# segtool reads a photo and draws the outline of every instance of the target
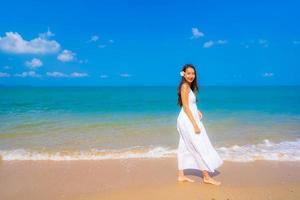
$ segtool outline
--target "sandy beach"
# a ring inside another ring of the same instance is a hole
[[[28,1],[3,1],[0,20],[0,200],[300,200],[300,11],[300,0],[282,1],[204,1],[114,1],[110,0],[88,1],[83,0],[67,1]],[[215,181],[208,179],[206,170]],[[179,169],[183,169],[187,180]]]
[[[162,158],[158,159],[133,159],[85,161],[1,161],[0,170],[0,199],[7,200],[27,199],[33,200],[42,199],[46,200],[63,199],[93,200],[100,199],[202,199],[284,199],[300,199],[300,162],[261,161],[240,163],[234,162],[225,162],[212,176],[223,183],[219,186],[215,186],[202,183],[202,176],[201,171],[195,170],[187,170],[185,171],[188,176],[196,181],[195,183],[177,182],[177,162],[176,158]]]

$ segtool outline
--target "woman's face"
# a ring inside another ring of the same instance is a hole
[[[189,67],[187,68],[186,69],[186,70],[184,74],[184,77],[187,82],[192,83],[195,78],[195,72],[193,68]]]

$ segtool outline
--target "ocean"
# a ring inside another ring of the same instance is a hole
[[[0,87],[0,155],[3,160],[89,160],[114,159],[175,157],[179,140],[179,135],[176,129],[176,121],[181,108],[177,104],[177,86],[125,86],[123,87]],[[197,105],[203,116],[202,120],[212,144],[224,160],[238,162],[248,162],[259,160],[300,161],[300,86],[200,86]]]

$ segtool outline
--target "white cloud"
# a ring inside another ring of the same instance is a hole
[[[74,72],[70,74],[66,74],[61,72],[54,71],[56,72],[47,72],[46,75],[51,77],[58,78],[66,77],[75,78],[87,77],[88,75],[89,74],[85,73]]]
[[[119,75],[122,77],[131,77],[132,75],[127,73],[123,73]]]
[[[15,74],[16,77],[21,77],[22,78],[29,77],[33,77],[37,78],[42,76],[38,74],[34,71],[29,71],[27,72],[23,72],[20,74]]]
[[[86,73],[82,73],[74,72],[70,74],[70,77],[78,78],[83,77],[85,77],[89,75]]]
[[[42,54],[53,53],[57,52],[60,48],[60,44],[54,40],[49,40],[45,38],[40,37],[40,36],[29,41],[24,40],[20,34],[16,32],[6,32],[6,34],[4,37],[0,37],[0,50],[8,53],[23,54]]]
[[[79,62],[80,64],[84,64],[88,63],[88,59],[82,60],[83,59],[79,60]]]
[[[102,44],[97,46],[100,48],[104,48],[108,45]]]
[[[108,78],[108,75],[100,75],[100,78]]]
[[[210,40],[206,42],[203,44],[204,49],[205,48],[209,48],[216,44],[223,45],[227,43],[227,40],[220,40],[214,41]]]
[[[297,45],[300,44],[300,41],[293,41],[293,44]]]
[[[199,28],[192,28],[192,35],[191,39],[195,38],[196,39],[200,37],[203,37],[205,35],[200,31],[197,29]]]
[[[213,46],[214,44],[215,43],[211,40],[206,42],[203,44],[204,49],[205,48],[209,48]]]
[[[113,44],[114,42],[115,41],[111,39],[106,42],[98,45],[98,48],[104,48],[108,47],[108,46]]]
[[[91,37],[89,41],[90,42],[95,42],[99,40],[99,36],[95,35],[91,36]]]
[[[0,72],[0,78],[10,77],[10,74],[4,72]]]
[[[274,73],[270,72],[266,72],[261,75],[264,77],[270,77],[274,76]]]
[[[226,44],[227,42],[227,40],[217,40],[216,43],[219,44]]]
[[[269,45],[268,41],[264,39],[259,39],[258,43],[261,45],[263,46],[261,47],[268,47]]]
[[[251,48],[249,47],[253,48],[252,47],[260,46],[264,48],[270,47],[269,46],[269,41],[264,39],[253,39],[249,40],[245,42],[241,42],[240,44],[246,48]]]
[[[47,39],[47,38],[55,36],[53,35],[55,34],[51,32],[49,28],[48,28],[47,32],[43,33],[40,33],[39,36],[41,38]]]
[[[26,61],[25,64],[25,65],[31,69],[35,69],[42,66],[43,65],[42,61],[36,58],[34,58],[30,61]]]
[[[58,78],[63,77],[68,77],[68,75],[61,72],[55,72],[57,71],[53,72],[47,72],[46,75],[52,77]]]
[[[63,62],[69,62],[75,60],[75,58],[76,54],[69,50],[63,50],[63,52],[58,55],[57,58],[59,60]]]
[[[12,67],[7,65],[2,68],[4,69],[12,69],[10,68]]]

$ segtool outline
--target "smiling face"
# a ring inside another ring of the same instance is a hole
[[[195,78],[195,72],[193,68],[189,67],[187,68],[186,69],[184,75],[185,80],[189,83],[191,84]]]

